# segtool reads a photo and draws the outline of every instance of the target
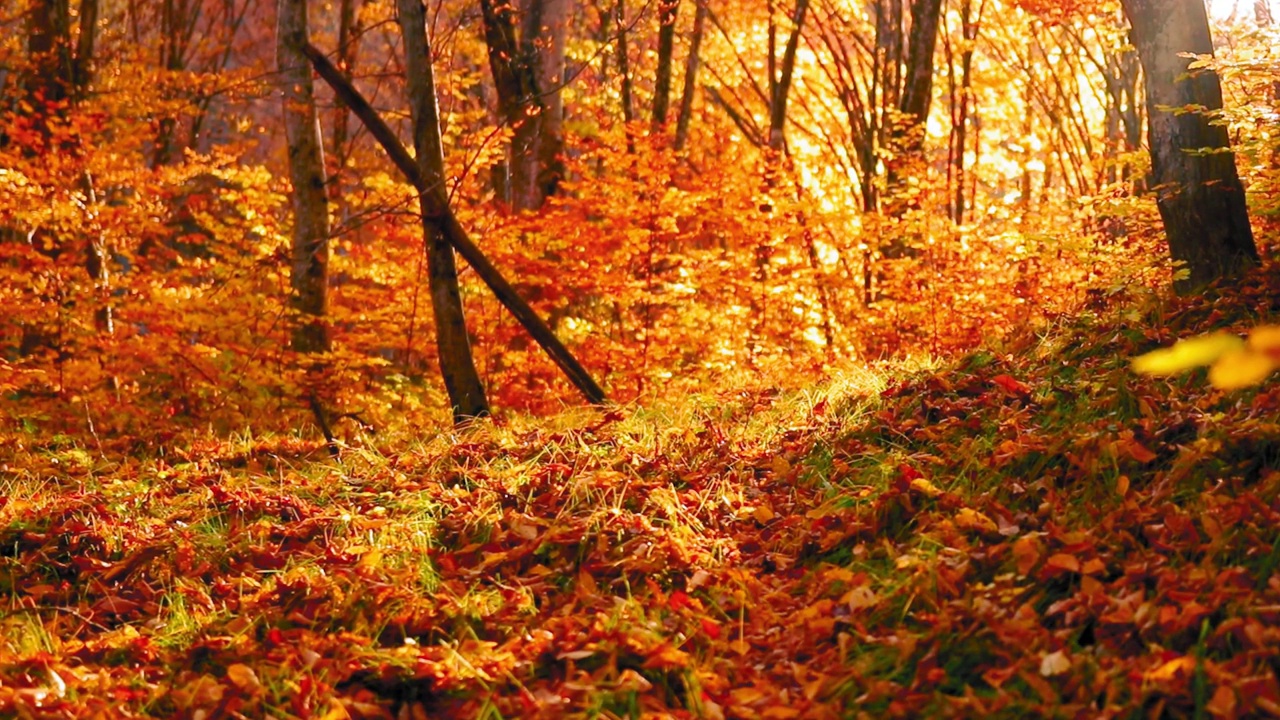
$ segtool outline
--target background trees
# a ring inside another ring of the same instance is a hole
[[[1161,286],[1170,276],[1151,191],[1161,204],[1176,259],[1188,261],[1195,285],[1252,263],[1239,202],[1274,203],[1273,72],[1265,61],[1273,31],[1254,12],[1218,26],[1229,51],[1189,82],[1172,82],[1189,60],[1151,50],[1161,43],[1204,54],[1210,36],[1142,25],[1154,5],[1129,4],[1133,44],[1149,65],[1144,90],[1124,15],[1116,5],[978,0],[620,3],[607,0],[429,1],[422,5],[426,43],[411,48],[394,22],[408,15],[389,0],[351,1],[310,8],[310,34],[343,78],[377,106],[403,145],[415,147],[427,184],[528,304],[529,317],[545,317],[587,382],[599,377],[617,400],[680,391],[738,373],[795,382],[831,363],[954,350],[1073,308],[1123,284]],[[40,423],[83,429],[88,408],[99,428],[171,420],[236,427],[295,407],[306,383],[322,383],[337,416],[354,413],[371,422],[449,408],[480,415],[486,394],[496,407],[550,409],[573,397],[561,368],[549,362],[469,263],[459,265],[454,297],[443,243],[422,244],[421,198],[325,85],[281,105],[275,93],[300,94],[311,74],[281,52],[282,75],[274,73],[276,8],[248,2],[142,0],[71,4],[30,0],[4,12],[0,60],[0,249],[4,294],[16,311],[0,321],[10,403],[45,397]],[[1214,106],[1213,74],[1224,79],[1221,121],[1163,107]],[[1225,146],[1229,137],[1240,151],[1240,184],[1233,185],[1227,155],[1183,150]],[[440,364],[475,369],[457,392],[435,380]],[[323,375],[307,379],[295,352],[326,349]],[[1187,242],[1186,226],[1208,219],[1211,241]],[[329,247],[327,306],[319,294],[325,247]],[[101,333],[103,308],[115,313],[115,333]],[[75,143],[76,153],[51,154],[49,143]],[[1273,222],[1260,212],[1257,237],[1267,238]],[[1149,176],[1144,142],[1156,149]]]

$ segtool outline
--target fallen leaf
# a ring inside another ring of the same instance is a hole
[[[1164,663],[1159,667],[1144,674],[1144,680],[1151,682],[1164,682],[1171,681],[1181,676],[1188,677],[1195,670],[1196,661],[1194,657],[1184,655]]]
[[[928,480],[922,477],[916,477],[910,481],[910,489],[927,497],[932,498],[936,498],[942,495],[943,491],[935,486]]]
[[[1063,553],[1058,553],[1049,557],[1046,563],[1046,567],[1068,572],[1079,573],[1081,568],[1080,562],[1074,555]]]
[[[1052,653],[1046,654],[1042,659],[1039,670],[1040,674],[1045,677],[1051,677],[1065,673],[1071,669],[1071,661],[1063,651],[1059,650]]]
[[[986,515],[978,511],[966,507],[959,510],[954,519],[956,525],[963,530],[984,534],[995,535],[999,533],[998,525]]]
[[[1018,573],[1025,576],[1030,572],[1039,561],[1042,553],[1040,544],[1034,537],[1024,537],[1016,539],[1012,549]]]
[[[252,693],[258,691],[262,686],[254,670],[246,665],[238,663],[228,666],[226,671],[227,677],[236,687],[243,691]]]

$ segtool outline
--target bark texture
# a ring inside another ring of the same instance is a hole
[[[497,189],[515,210],[536,210],[555,191],[564,173],[560,159],[563,143],[560,126],[563,114],[559,97],[564,65],[565,34],[567,30],[568,0],[527,0],[520,9],[521,18],[517,19],[517,6],[506,0],[480,0],[488,56],[498,99],[498,113],[502,121],[513,130],[505,180]]]
[[[1179,53],[1212,54],[1213,48],[1205,7],[1200,0],[1123,0],[1123,9],[1132,27],[1131,37],[1144,70],[1147,99],[1149,144],[1152,161],[1152,184],[1173,259],[1185,263],[1189,276],[1174,281],[1178,292],[1191,292],[1216,280],[1238,276],[1259,261],[1250,226],[1243,187],[1238,176],[1226,129],[1212,124],[1204,112],[1180,112],[1169,109],[1195,105],[1211,112],[1222,108],[1222,92],[1218,75],[1207,71],[1189,71],[1190,60]]]
[[[445,184],[444,161],[429,42],[425,28],[425,15],[421,0],[396,0],[405,52],[407,84],[414,130],[414,143],[417,165],[427,186],[420,192],[419,203],[423,218],[424,239],[440,369],[450,399],[455,423],[490,414],[487,400],[471,351],[453,250],[439,225],[431,220],[430,216],[449,204]]]
[[[310,66],[303,51],[308,42],[307,0],[280,0],[278,7],[277,64],[283,87],[283,113],[287,144],[290,175],[293,187],[292,200],[295,220],[292,237],[292,305],[301,315],[293,333],[293,348],[302,353],[326,352],[330,346],[325,318],[328,313],[329,222],[323,155]]]

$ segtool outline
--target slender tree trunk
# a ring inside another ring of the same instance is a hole
[[[429,216],[448,204],[445,182],[444,161],[429,42],[425,28],[425,16],[421,0],[398,0],[397,4],[405,54],[407,83],[414,129],[414,143],[417,165],[427,185],[420,198],[431,297],[436,329],[440,368],[452,406],[455,422],[460,423],[489,413],[485,392],[474,363],[468,337],[453,250],[438,224],[429,220]]]
[[[632,80],[630,66],[627,18],[625,0],[616,0],[614,8],[614,19],[617,48],[617,60],[620,77],[620,94],[623,117],[625,122],[629,124],[635,119]]]
[[[771,97],[769,143],[770,148],[776,152],[781,152],[785,146],[784,133],[788,98],[794,75],[794,70],[801,31],[809,5],[809,0],[797,0],[794,13],[791,19],[792,31],[785,46],[783,57],[777,78],[770,77]]]
[[[1132,27],[1131,37],[1143,67],[1147,94],[1149,141],[1152,160],[1152,183],[1173,259],[1186,263],[1187,277],[1174,280],[1178,292],[1190,292],[1216,280],[1236,277],[1260,261],[1249,222],[1244,191],[1238,176],[1226,129],[1201,112],[1176,112],[1172,109],[1196,105],[1211,111],[1222,109],[1222,93],[1218,75],[1208,71],[1189,71],[1190,60],[1179,53],[1212,54],[1213,48],[1205,8],[1201,0],[1122,0],[1123,7]]]
[[[679,0],[659,0],[659,14],[658,52],[653,105],[652,110],[652,132],[656,134],[661,132],[666,123],[669,109],[673,62],[674,42],[677,15],[679,7]]]
[[[310,68],[303,50],[308,41],[307,0],[280,0],[278,5],[277,62],[283,89],[283,113],[287,144],[294,216],[291,283],[293,292],[292,305],[300,315],[293,333],[293,348],[300,353],[321,353],[329,350],[330,343],[325,320],[328,310],[329,221],[322,147]]]
[[[335,103],[332,114],[331,151],[329,186],[330,201],[340,208],[338,214],[340,224],[346,220],[347,206],[344,190],[344,173],[348,152],[347,144],[349,139],[349,110],[341,103]],[[357,21],[360,0],[341,0],[339,5],[337,63],[340,70],[349,81],[358,51],[360,30]]]
[[[697,0],[693,29],[690,39],[690,47],[686,65],[680,106],[678,114],[674,148],[678,151],[683,150],[687,141],[697,83],[697,77],[700,67],[700,50],[705,30],[705,25],[709,9],[706,0]]]

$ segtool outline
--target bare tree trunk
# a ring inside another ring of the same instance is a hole
[[[277,63],[283,87],[283,114],[288,151],[289,169],[293,187],[292,200],[295,219],[292,238],[292,305],[301,315],[293,333],[293,348],[302,353],[319,353],[329,351],[330,345],[325,319],[328,311],[329,221],[322,147],[310,68],[303,50],[308,41],[307,0],[278,0]]]
[[[617,60],[620,77],[620,97],[624,121],[629,124],[635,119],[632,80],[630,68],[627,22],[625,0],[615,0],[614,15],[617,49]]]
[[[1212,55],[1213,49],[1205,8],[1201,0],[1122,0],[1123,9],[1132,26],[1131,36],[1143,67],[1147,94],[1149,141],[1152,160],[1152,183],[1173,259],[1186,263],[1187,277],[1174,279],[1178,292],[1191,292],[1216,280],[1236,277],[1260,261],[1249,222],[1244,189],[1239,179],[1226,128],[1210,123],[1211,118],[1200,112],[1176,112],[1172,109],[1196,105],[1211,112],[1223,108],[1220,78],[1212,72],[1188,70],[1191,60],[1179,54]]]
[[[332,115],[331,150],[329,189],[330,200],[341,209],[338,213],[340,224],[346,220],[347,206],[344,190],[344,171],[348,155],[349,125],[349,110],[341,103],[335,103]],[[357,23],[357,18],[360,0],[341,0],[339,8],[337,57],[339,69],[349,81],[358,50],[360,29]]]
[[[564,118],[563,88],[565,81],[566,52],[572,0],[527,0],[522,41],[526,50],[534,59],[544,113],[540,119],[537,147],[537,185],[540,196],[539,205],[547,197],[554,195],[565,173],[563,158],[564,146],[563,126]]]
[[[792,31],[785,46],[784,53],[777,78],[770,76],[770,110],[769,147],[776,152],[781,152],[785,146],[784,134],[787,104],[794,73],[795,62],[802,28],[810,0],[797,0],[794,13],[791,19]]]
[[[683,150],[687,141],[697,83],[697,77],[700,66],[700,51],[705,29],[705,24],[709,10],[706,0],[697,0],[694,22],[690,42],[689,54],[687,59],[680,106],[678,114],[674,148],[678,151]]]
[[[972,0],[962,0],[960,12],[962,38],[964,43],[960,53],[961,78],[956,95],[953,122],[952,162],[954,186],[952,210],[954,223],[960,224],[964,223],[966,212],[965,185],[965,158],[970,107],[972,95],[972,62],[977,35],[985,2],[980,6],[976,22],[972,16]]]
[[[563,174],[559,159],[563,143],[555,108],[548,108],[547,98],[559,95],[561,80],[549,88],[542,86],[551,79],[540,75],[563,74],[564,34],[567,30],[567,6],[564,0],[529,0],[524,10],[523,31],[518,33],[515,18],[516,8],[505,0],[480,0],[488,55],[498,100],[498,114],[513,131],[508,163],[507,201],[517,210],[536,210],[556,188]]]
[[[485,392],[474,363],[468,337],[453,250],[438,224],[429,220],[428,216],[449,204],[445,183],[444,161],[429,42],[425,28],[425,16],[421,0],[398,0],[397,4],[405,54],[407,87],[413,121],[416,162],[427,186],[419,198],[427,258],[430,291],[435,322],[440,369],[449,396],[456,424],[490,413]]]
[[[659,0],[659,14],[658,52],[652,115],[652,133],[659,134],[667,122],[670,100],[676,20],[679,7],[679,0]]]

